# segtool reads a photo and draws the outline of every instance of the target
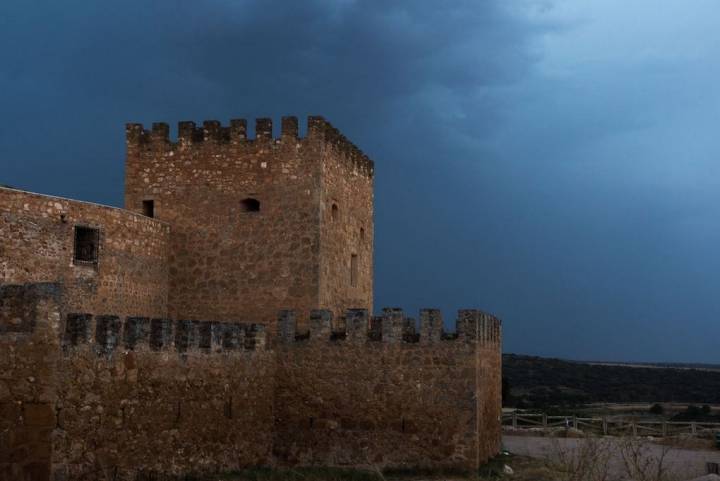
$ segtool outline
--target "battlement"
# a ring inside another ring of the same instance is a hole
[[[128,148],[141,147],[150,151],[164,151],[190,148],[207,145],[247,145],[262,144],[278,145],[289,144],[294,145],[301,141],[320,141],[336,151],[367,176],[373,176],[375,163],[336,128],[321,116],[309,116],[307,120],[307,136],[303,138],[299,137],[298,117],[286,116],[281,118],[281,132],[278,138],[273,138],[273,122],[271,118],[256,118],[255,123],[255,139],[248,136],[246,119],[232,119],[227,127],[216,120],[205,120],[200,128],[194,121],[182,121],[178,123],[178,137],[175,141],[171,139],[169,125],[163,122],[153,123],[151,129],[146,129],[141,123],[126,123],[126,143]]]
[[[279,340],[283,344],[308,341],[313,342],[345,342],[353,344],[380,342],[389,344],[404,343],[418,343],[423,344],[453,341],[471,343],[486,347],[501,346],[501,321],[492,315],[476,309],[464,309],[458,311],[455,332],[444,332],[442,314],[438,309],[421,309],[419,330],[415,319],[406,316],[401,308],[384,308],[381,316],[371,316],[366,309],[349,309],[337,322],[333,322],[333,313],[328,310],[313,310],[310,315],[308,332],[298,332],[295,311],[286,310],[279,312],[278,327]]]
[[[333,464],[340,458],[345,465],[382,468],[475,469],[500,450],[501,320],[477,309],[458,310],[454,332],[445,332],[439,309],[421,309],[417,321],[398,308],[384,308],[380,316],[372,316],[367,309],[349,309],[334,319],[331,310],[312,310],[308,315],[308,332],[298,332],[296,311],[280,310],[277,335],[268,339],[264,325],[82,313],[69,306],[61,283],[32,283],[0,286],[0,348],[14,354],[0,358],[0,369],[5,375],[7,389],[0,393],[0,407],[13,414],[0,422],[0,428],[10,432],[11,449],[28,451],[27,461],[20,460],[12,469],[43,463],[66,479],[79,479],[96,469],[80,453],[94,453],[99,439],[119,453],[110,466],[125,479],[139,479],[138,473],[194,472],[201,463],[203,472],[259,465]],[[27,441],[27,432],[45,445]],[[48,449],[58,461],[49,464]],[[64,436],[50,435],[59,428]]]
[[[88,346],[101,355],[111,355],[117,349],[131,350],[146,349],[153,351],[175,351],[179,353],[197,352],[204,353],[235,353],[245,351],[266,350],[266,331],[264,325],[206,321],[155,319],[144,317],[126,317],[123,321],[119,316],[109,315],[96,315],[81,313],[71,313],[67,315],[62,344],[66,352],[71,352],[73,348]]]

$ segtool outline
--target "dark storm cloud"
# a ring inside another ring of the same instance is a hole
[[[488,90],[518,81],[532,63],[527,45],[537,27],[495,2],[455,1],[440,6],[420,1],[389,3],[377,1],[339,2],[193,2],[186,1],[134,2],[9,2],[0,7],[3,28],[1,50],[5,63],[0,81],[6,113],[16,122],[34,124],[35,129],[6,128],[4,154],[35,163],[66,145],[76,151],[57,160],[67,168],[80,168],[90,160],[118,170],[106,157],[118,158],[118,123],[128,120],[142,121],[263,115],[323,113],[373,154],[376,148],[391,149],[393,156],[414,156],[430,147],[448,158],[456,158],[439,142],[417,142],[418,138],[453,139],[461,132],[484,136],[497,120],[501,107]],[[51,137],[24,155],[20,146],[37,133]],[[85,149],[72,145],[76,141],[85,143]]]
[[[267,116],[323,114],[376,160],[376,305],[400,305],[412,311],[425,306],[441,306],[450,322],[455,308],[478,305],[506,319],[506,350],[582,358],[712,360],[710,339],[717,336],[719,263],[713,249],[720,237],[717,226],[717,143],[708,125],[717,124],[717,96],[708,97],[717,68],[701,42],[714,33],[712,14],[686,20],[700,33],[679,29],[665,46],[655,44],[680,17],[675,11],[622,6],[614,1],[590,2],[577,15],[570,2],[499,1],[257,1],[57,2],[26,0],[0,3],[0,105],[5,117],[0,132],[0,182],[38,191],[120,205],[122,196],[123,123]],[[666,342],[681,329],[683,342]]]

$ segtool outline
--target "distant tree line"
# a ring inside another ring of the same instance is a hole
[[[699,404],[720,403],[720,371],[689,369],[638,367],[607,365],[599,365],[555,359],[508,354],[503,356],[503,405],[523,408],[572,407],[595,402],[611,402],[615,403],[632,402],[679,402]]]

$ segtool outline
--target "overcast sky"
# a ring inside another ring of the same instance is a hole
[[[122,2],[3,0],[0,8],[0,182],[29,190],[121,206],[123,185],[124,123],[216,119],[267,116],[323,114],[376,161],[376,306],[401,306],[415,315],[419,307],[440,307],[451,325],[458,307],[480,307],[504,319],[505,351],[581,359],[720,362],[720,128],[720,4],[715,0],[586,0],[350,1],[126,0]]]

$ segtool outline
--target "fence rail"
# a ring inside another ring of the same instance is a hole
[[[544,414],[507,413],[502,416],[503,425],[511,426],[515,429],[547,428],[560,427],[574,428],[583,431],[606,435],[621,434],[631,434],[635,436],[648,436],[663,437],[681,434],[699,435],[709,433],[720,432],[720,423],[700,422],[654,421],[635,421],[621,420],[603,417],[552,416]]]

